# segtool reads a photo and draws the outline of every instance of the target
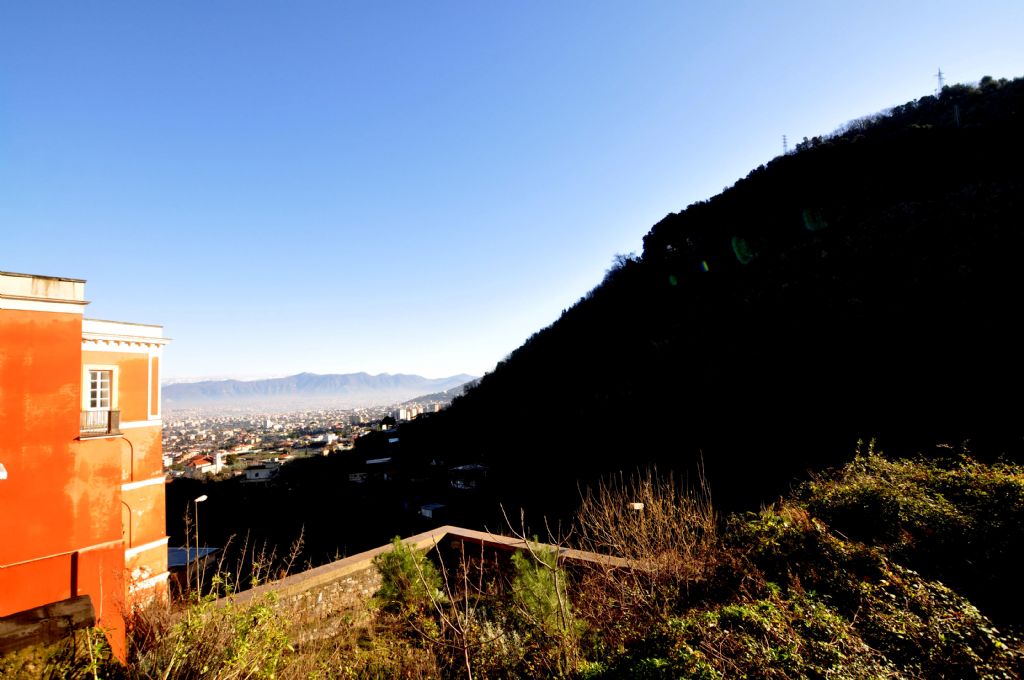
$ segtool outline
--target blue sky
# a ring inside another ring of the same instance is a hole
[[[372,2],[310,1],[42,2],[0,5],[0,270],[85,278],[90,317],[164,324],[169,337],[166,377],[283,375],[298,372],[406,372],[435,377],[463,372],[482,374],[598,283],[616,253],[640,252],[642,236],[665,214],[712,195],[781,152],[781,140],[827,133],[846,121],[933,92],[940,66],[951,83],[1024,75],[1024,2],[641,2]]]

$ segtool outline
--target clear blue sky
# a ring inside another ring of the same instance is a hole
[[[781,152],[781,140],[826,133],[848,120],[933,92],[940,66],[951,83],[1024,75],[1024,2],[780,2],[518,2],[388,2],[296,1],[33,2],[0,5],[0,270],[85,278],[90,317],[160,323],[175,341],[166,352],[167,377],[282,375],[297,372],[409,372],[434,377],[462,372],[482,374],[598,283],[616,253],[640,252],[642,235],[662,216],[715,193]]]

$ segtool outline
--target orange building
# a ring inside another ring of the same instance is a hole
[[[0,617],[75,596],[88,595],[116,655],[124,657],[125,614],[133,604],[151,597],[166,597],[168,578],[159,376],[164,340],[160,326],[83,319],[85,282],[81,280],[0,272]]]

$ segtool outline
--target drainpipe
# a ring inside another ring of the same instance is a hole
[[[130,480],[128,481],[135,482],[134,473],[134,447],[132,443],[123,433],[119,433],[120,438],[128,444],[130,449]]]
[[[127,511],[128,516],[127,535],[127,547],[129,548],[133,547],[132,538],[132,524],[133,520],[131,507],[127,503],[122,500],[121,503]]]

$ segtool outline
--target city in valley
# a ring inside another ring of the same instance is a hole
[[[184,410],[168,413],[165,417],[163,435],[163,464],[169,480],[182,477],[219,480],[241,477],[247,482],[263,482],[272,480],[280,466],[297,459],[331,455],[353,450],[355,439],[372,432],[385,431],[399,423],[440,411],[447,402],[430,401],[421,403],[351,409],[331,409],[300,411],[290,413],[214,415],[198,410]]]

